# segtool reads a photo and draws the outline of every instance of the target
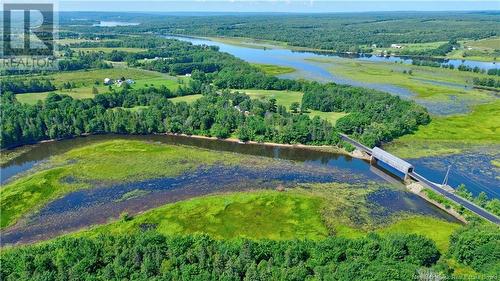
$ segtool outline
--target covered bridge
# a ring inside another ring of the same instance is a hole
[[[372,150],[372,160],[374,160],[381,161],[389,165],[395,169],[405,174],[405,178],[409,173],[413,172],[414,167],[409,163],[400,158],[397,157],[375,146]]]

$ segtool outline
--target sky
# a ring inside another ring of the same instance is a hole
[[[353,12],[388,11],[453,11],[476,10],[493,10],[500,11],[500,0],[464,0],[460,1],[446,0],[421,0],[417,1],[407,0],[392,0],[387,1],[373,0],[325,0],[321,1],[309,0],[263,0],[259,1],[247,0],[150,0],[146,1],[136,0],[107,0],[103,1],[93,0],[88,1],[76,0],[59,0],[59,11],[105,11],[118,12],[123,11],[146,12],[283,12],[296,13]]]

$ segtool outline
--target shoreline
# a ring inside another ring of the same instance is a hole
[[[283,147],[305,149],[340,154],[354,158],[365,160],[367,160],[367,158],[360,154],[356,153],[356,150],[352,152],[349,152],[342,148],[331,145],[317,145],[295,144],[286,144],[266,142],[249,141],[243,142],[240,140],[232,137],[223,139],[219,138],[200,135],[192,135],[173,133],[157,133],[148,135],[165,136],[173,136],[198,139],[201,139],[213,141],[220,141],[239,144],[243,145],[247,144],[274,147]],[[71,137],[54,139],[49,139],[12,147],[8,148],[3,148],[0,150],[0,154],[3,154],[7,152],[11,153],[17,150],[21,150],[45,143],[50,143],[78,138],[82,138],[92,136],[97,136],[101,135],[104,136],[108,135],[125,136],[145,136],[147,135],[129,134],[115,134],[107,133],[99,134],[85,133],[80,135]],[[27,151],[20,153],[16,157],[25,153],[29,152],[29,148]],[[2,165],[9,162],[14,159],[8,159]]]
[[[465,224],[466,224],[470,223],[465,219],[465,217],[458,213],[455,209],[451,208],[447,208],[442,204],[428,197],[423,191],[423,190],[427,188],[425,187],[419,182],[414,182],[410,184],[405,184],[405,186],[408,191],[413,193],[420,197],[429,203],[435,206],[461,222]]]
[[[250,48],[265,49],[267,48],[272,49],[278,49],[302,52],[315,52],[350,56],[354,55],[358,56],[367,55],[382,57],[397,57],[406,59],[433,60],[461,60],[464,58],[457,58],[442,56],[411,55],[409,55],[394,53],[383,55],[383,53],[375,51],[369,52],[341,52],[329,49],[321,49],[310,47],[295,46],[283,41],[277,41],[247,37],[216,36],[202,36],[178,34],[170,34],[168,35],[197,39],[203,39],[230,45]],[[493,63],[496,61],[486,60],[480,60],[468,58],[467,60],[474,62],[482,62]]]

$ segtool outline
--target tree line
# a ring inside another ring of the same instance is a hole
[[[496,80],[492,78],[474,78],[473,80],[473,84],[477,86],[481,86],[493,88],[500,88],[500,80]]]
[[[304,92],[302,103],[303,107],[326,112],[348,112],[349,114],[339,119],[336,124],[336,128],[340,131],[347,134],[352,135],[366,145],[372,147],[383,142],[387,142],[398,137],[415,131],[420,125],[424,125],[430,123],[430,117],[426,109],[413,102],[405,101],[396,96],[389,95],[389,94],[372,90],[342,85],[327,84],[310,87]]]
[[[34,142],[47,139],[56,139],[88,134],[113,133],[128,134],[179,133],[212,136],[224,139],[235,133],[242,141],[253,140],[263,142],[339,145],[338,131],[356,136],[364,143],[371,146],[394,138],[413,131],[419,125],[428,123],[430,118],[426,110],[412,102],[402,100],[388,94],[354,87],[331,84],[307,83],[303,85],[305,91],[302,108],[326,111],[349,112],[348,115],[338,120],[336,126],[318,117],[312,118],[301,112],[294,113],[277,104],[275,99],[261,100],[252,99],[243,93],[219,90],[212,85],[193,81],[189,92],[198,91],[204,96],[191,104],[170,102],[170,98],[178,95],[163,87],[158,88],[152,87],[137,89],[126,87],[103,94],[97,94],[94,98],[78,100],[65,95],[50,94],[45,101],[34,105],[20,104],[13,94],[3,94],[1,108],[4,115],[1,125],[1,146],[5,148]],[[126,110],[135,106],[147,106],[147,108],[137,111]]]
[[[12,78],[7,77],[0,80],[0,87],[2,90],[2,92],[10,92],[16,94],[22,93],[39,92],[43,92],[52,91],[57,88],[52,84],[51,80],[43,78],[34,78],[30,79]]]
[[[205,236],[164,236],[151,229],[137,233],[117,236],[104,235],[94,238],[83,237],[58,239],[46,243],[9,250],[0,257],[1,264],[0,273],[1,280],[67,280],[77,278],[81,280],[308,280],[312,279],[325,280],[411,280],[418,275],[420,268],[434,266],[441,256],[433,241],[418,235],[393,235],[384,238],[374,234],[367,237],[354,240],[332,237],[317,241],[301,240],[289,241],[215,240]]]
[[[498,14],[492,13],[469,12],[465,13],[436,13],[409,12],[399,13],[382,12],[378,13],[357,13],[304,15],[254,15],[250,16],[236,15],[208,15],[203,17],[183,16],[175,16],[163,17],[150,15],[146,16],[137,15],[134,19],[142,23],[137,26],[117,27],[106,31],[137,33],[142,34],[146,32],[203,36],[244,37],[285,42],[293,46],[305,47],[343,52],[371,52],[373,45],[384,48],[388,47],[392,44],[437,42],[453,40],[474,40],[496,36],[500,27],[497,20]],[[105,30],[94,27],[89,26],[67,26],[71,30],[90,33]],[[450,47],[444,44],[432,52],[440,55]]]
[[[20,104],[11,93],[3,95],[1,109],[5,116],[2,120],[1,145],[5,148],[34,142],[46,139],[64,138],[86,134],[116,133],[123,134],[180,133],[213,136],[225,139],[235,132],[242,140],[266,141],[281,143],[334,144],[336,135],[332,124],[318,118],[310,119],[307,115],[291,114],[284,107],[276,105],[276,100],[254,100],[242,93],[232,93],[228,91],[218,91],[206,85],[203,89],[205,95],[192,104],[171,102],[169,98],[175,95],[166,89],[160,90],[154,88],[140,89],[123,89],[104,94],[98,94],[92,99],[76,100],[67,95],[50,94],[44,102],[34,105]],[[138,111],[126,110],[135,106],[148,106]]]

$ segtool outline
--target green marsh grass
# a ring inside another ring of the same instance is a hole
[[[265,73],[269,75],[278,75],[291,73],[297,71],[292,67],[283,66],[268,64],[251,64],[256,67]]]
[[[431,156],[460,153],[466,150],[469,150],[475,146],[500,146],[500,101],[496,101],[488,104],[476,105],[473,109],[471,113],[444,117],[434,117],[429,125],[420,127],[414,134],[406,135],[385,146],[388,150],[402,157],[409,158],[414,158],[426,156]]]
[[[390,84],[405,88],[416,94],[417,98],[433,101],[448,101],[451,97],[471,103],[478,104],[493,101],[494,98],[490,92],[474,89],[465,89],[466,85],[472,85],[473,78],[488,77],[488,75],[484,74],[439,68],[423,66],[408,65],[396,63],[386,63],[363,61],[358,61],[350,59],[335,58],[319,59],[316,58],[307,60],[314,62],[328,64],[328,70],[336,75],[357,81],[369,83],[379,83]],[[453,83],[458,85],[454,87],[438,83]],[[412,74],[407,74],[410,69]],[[463,85],[463,90],[459,87]]]
[[[108,225],[97,227],[84,234],[113,233],[127,233],[140,230],[143,225],[154,225],[160,233],[172,235],[185,234],[198,234],[205,233],[217,239],[230,239],[240,237],[255,239],[319,239],[327,236],[327,230],[322,223],[319,208],[321,202],[319,198],[303,195],[282,193],[275,191],[260,191],[248,193],[235,193],[226,195],[206,196],[166,205],[144,213],[127,222],[117,221]]]
[[[111,140],[75,149],[53,157],[44,166],[31,171],[26,175],[9,182],[2,187],[2,200],[0,201],[1,215],[0,227],[5,227],[11,225],[20,217],[69,192],[94,186],[88,183],[110,184],[128,181],[135,181],[160,177],[172,177],[195,169],[203,165],[213,165],[217,163],[228,165],[240,163],[241,158],[232,153],[219,152],[189,147],[160,144],[128,140]]]

